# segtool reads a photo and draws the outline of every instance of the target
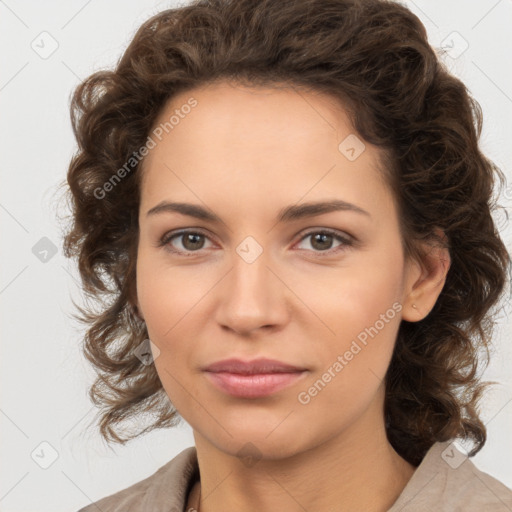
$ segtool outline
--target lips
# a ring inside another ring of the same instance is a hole
[[[285,363],[277,360],[265,358],[261,358],[250,361],[244,361],[236,358],[232,358],[216,362],[204,368],[204,371],[215,372],[221,372],[234,373],[248,375],[274,373],[285,373],[300,372],[306,370],[303,368]]]
[[[240,398],[261,398],[277,392],[293,384],[306,375],[308,371],[303,368],[279,361],[265,358],[246,362],[238,359],[230,359],[217,362],[205,367],[204,371],[210,382],[218,389],[232,396]]]

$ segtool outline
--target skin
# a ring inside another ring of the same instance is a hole
[[[200,470],[201,512],[235,511],[386,511],[397,498],[416,469],[398,455],[387,441],[383,419],[384,379],[401,320],[416,322],[428,315],[442,289],[449,266],[449,252],[432,248],[422,262],[403,258],[396,205],[380,169],[381,150],[365,142],[365,150],[352,162],[337,148],[341,141],[355,132],[343,108],[327,95],[284,88],[252,88],[221,82],[176,95],[164,108],[155,126],[164,121],[192,97],[199,103],[149,153],[144,162],[139,221],[140,231],[137,266],[137,309],[147,325],[150,340],[161,350],[154,362],[162,384],[174,406],[193,429]],[[234,356],[247,360],[265,356],[308,369],[296,383],[263,399],[233,398],[214,387],[201,370],[204,365]],[[299,403],[298,394],[307,390],[347,351],[360,332],[373,325],[397,303],[400,309],[368,342],[307,404]],[[370,216],[351,211],[337,211],[281,223],[274,219],[285,206],[329,199],[342,199],[367,211]],[[208,208],[223,220],[219,224],[171,212],[147,216],[147,211],[164,200],[191,203]],[[190,245],[184,237],[176,237],[167,245],[192,256],[174,254],[157,243],[169,232],[184,228],[200,230],[203,236]],[[250,264],[235,250],[250,235],[264,251]],[[319,245],[313,234],[328,227],[356,242],[345,247],[335,236]],[[259,455],[250,465],[237,454],[252,444]]]

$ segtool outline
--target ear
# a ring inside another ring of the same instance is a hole
[[[141,321],[145,321],[145,319],[141,311],[140,305],[135,287],[131,287],[129,294],[129,298],[128,301],[134,315],[140,319]]]
[[[426,317],[434,306],[444,286],[451,263],[449,249],[433,242],[425,242],[422,246],[422,255],[420,260],[409,260],[406,264],[406,274],[403,303],[402,316],[403,319],[411,322],[416,322],[421,320]],[[439,227],[435,231],[446,244],[447,239],[444,233]],[[414,303],[416,307],[412,306]]]
[[[145,319],[141,311],[139,302],[137,298],[132,306],[134,311],[134,313],[141,321],[145,321]]]

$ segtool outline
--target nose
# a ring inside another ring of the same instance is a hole
[[[290,309],[289,302],[292,295],[274,268],[270,268],[268,260],[264,251],[255,261],[249,263],[235,253],[233,260],[233,266],[217,288],[218,300],[216,311],[216,321],[225,329],[229,329],[241,335],[248,335],[260,329],[279,329],[287,322]]]

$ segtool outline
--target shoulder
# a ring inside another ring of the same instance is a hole
[[[79,510],[78,512],[96,512],[100,510],[104,512],[126,512],[142,510],[150,510],[154,512],[167,512],[182,511],[186,502],[189,487],[198,473],[197,455],[195,447],[188,447],[150,476],[126,488],[99,500]]]
[[[496,512],[512,510],[512,490],[490,475],[478,469],[475,465],[464,453],[459,450],[453,442],[448,441],[443,443],[436,443],[428,452],[399,497],[388,512],[418,512],[423,511],[452,512],[456,511],[473,512]]]

